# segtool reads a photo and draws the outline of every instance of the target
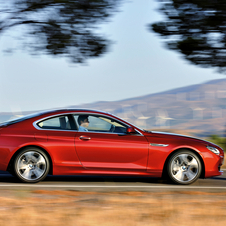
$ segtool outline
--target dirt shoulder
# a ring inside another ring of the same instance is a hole
[[[226,224],[226,192],[208,192],[194,191],[148,192],[95,192],[63,191],[57,190],[53,191],[39,190],[28,191],[24,190],[0,190],[0,225],[9,225],[18,226],[26,224],[33,226],[40,225],[44,226],[59,225],[70,226],[79,225],[83,226],[94,225],[106,225],[110,226],[121,225],[127,226],[140,225],[179,225],[187,226],[194,225],[204,226],[209,225]]]

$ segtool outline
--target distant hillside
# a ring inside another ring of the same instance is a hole
[[[210,134],[223,134],[225,130],[226,120],[226,79],[217,79],[219,80],[214,80],[201,84],[184,87],[163,92],[117,101],[109,102],[105,101],[81,105],[67,106],[71,108],[85,108],[96,109],[110,112],[131,122],[136,125],[146,129],[177,130],[186,130],[189,134],[189,131],[194,134],[206,136]],[[11,113],[0,113],[0,121],[4,121],[8,117],[14,115]]]
[[[214,80],[201,84],[184,87],[158,93],[132,98],[124,100],[111,102],[99,102],[69,107],[90,108],[108,111],[133,123],[143,128],[150,129],[160,129],[185,130],[205,136],[209,134],[223,134],[225,130],[226,120],[226,79],[217,79],[219,80]]]

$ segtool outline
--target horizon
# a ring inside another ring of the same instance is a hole
[[[89,105],[101,103],[120,102],[127,101],[139,98],[151,96],[168,93],[169,92],[174,92],[181,89],[192,87],[196,87],[201,85],[208,84],[217,83],[217,81],[226,80],[226,78],[222,78],[220,79],[215,79],[206,81],[201,83],[185,86],[180,87],[166,90],[164,91],[153,93],[147,94],[140,96],[134,96],[129,98],[117,100],[111,101],[98,101],[87,103],[71,105],[58,107],[53,108],[39,109],[34,110],[16,111],[0,111],[0,113],[20,113],[35,112],[51,110],[58,109],[69,109],[74,107],[72,106],[78,106]],[[77,107],[79,108],[81,107]],[[87,109],[89,109],[88,107]]]

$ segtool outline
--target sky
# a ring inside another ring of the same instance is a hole
[[[162,16],[157,10],[159,6],[157,2],[153,0],[126,0],[119,8],[117,13],[109,19],[109,22],[100,26],[99,32],[114,42],[113,43],[109,52],[101,57],[93,59],[89,59],[86,64],[74,66],[64,58],[55,58],[43,55],[39,57],[30,56],[26,51],[18,51],[13,54],[7,54],[2,51],[8,47],[13,47],[17,45],[17,40],[11,38],[10,32],[6,35],[0,37],[0,112],[31,111],[70,106],[101,101],[115,101],[164,91],[185,86],[202,83],[214,79],[225,78],[225,75],[219,74],[213,69],[203,69],[192,65],[188,63],[178,54],[164,48],[163,41],[158,35],[148,30],[148,24],[161,20]]]

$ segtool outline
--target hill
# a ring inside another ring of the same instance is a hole
[[[219,80],[214,80],[201,84],[183,87],[163,92],[118,101],[110,102],[99,102],[69,107],[90,108],[108,111],[133,123],[145,129],[185,130],[205,136],[211,134],[223,134],[225,130],[226,118],[226,79],[217,79]]]
[[[206,136],[212,134],[217,134],[221,135],[224,134],[226,121],[226,79],[217,79],[219,80],[214,80],[201,84],[183,87],[163,92],[117,101],[107,102],[109,101],[103,101],[94,103],[79,105],[67,106],[71,108],[85,108],[96,109],[110,112],[124,119],[129,121],[138,126],[146,129],[155,130],[169,130],[186,131],[189,133],[196,134],[200,136]],[[4,121],[13,115],[13,113],[0,113],[0,121]],[[25,112],[22,114],[26,114],[29,112]]]

